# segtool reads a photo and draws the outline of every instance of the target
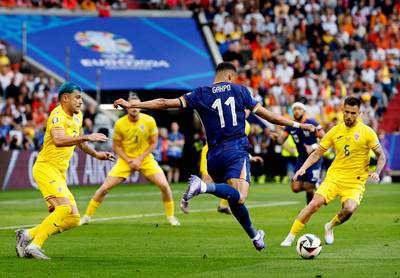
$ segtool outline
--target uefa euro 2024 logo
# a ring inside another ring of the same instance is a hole
[[[84,58],[80,60],[82,66],[90,68],[91,67],[99,67],[111,70],[151,70],[155,68],[169,68],[170,64],[166,60],[146,59],[138,59],[131,53],[133,49],[132,44],[126,39],[118,35],[109,32],[95,31],[81,31],[76,33],[74,37],[76,42],[83,47],[100,54],[100,58]]]

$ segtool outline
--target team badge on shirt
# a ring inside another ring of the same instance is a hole
[[[357,141],[360,137],[360,134],[359,133],[355,133],[354,135],[354,139]]]
[[[79,124],[80,123],[79,118],[75,117],[74,119],[77,124]]]
[[[144,125],[142,123],[140,126],[140,129],[143,133],[144,129]]]
[[[58,117],[53,117],[52,122],[53,124],[57,124],[59,121]]]

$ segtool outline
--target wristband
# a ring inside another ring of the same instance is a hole
[[[311,145],[312,149],[316,150],[318,147],[318,145],[319,144],[315,143]]]
[[[296,128],[300,128],[300,123],[296,122],[293,121],[293,127]]]

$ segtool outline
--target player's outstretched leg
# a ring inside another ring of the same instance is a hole
[[[188,182],[188,187],[182,198],[180,206],[182,211],[185,213],[189,212],[188,208],[189,200],[198,195],[204,193],[208,193],[227,200],[230,202],[230,200],[236,200],[237,203],[240,199],[240,195],[238,191],[230,185],[222,183],[214,184],[216,183],[211,183],[207,184],[201,179],[198,176],[192,175]]]
[[[80,225],[86,225],[90,222],[92,217],[98,208],[101,204],[108,193],[113,187],[120,183],[124,181],[124,178],[121,177],[107,176],[106,180],[103,183],[100,188],[99,187],[89,202],[84,216],[82,217],[80,221]]]
[[[325,203],[325,198],[319,194],[315,194],[313,199],[299,214],[295,220],[292,225],[289,233],[286,238],[282,241],[280,245],[283,247],[287,247],[291,246],[295,239],[295,238],[305,226],[305,225],[309,220],[312,215]]]

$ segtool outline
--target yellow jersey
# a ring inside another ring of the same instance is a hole
[[[79,136],[82,127],[82,123],[83,117],[81,112],[72,116],[67,115],[59,104],[53,111],[52,111],[47,121],[46,130],[44,138],[44,142],[43,147],[38,156],[37,162],[44,162],[49,163],[53,165],[61,171],[66,171],[69,166],[69,161],[73,154],[74,150],[76,146],[58,147],[54,144],[51,134],[51,129],[56,128],[61,128],[65,130],[65,135],[70,136]]]
[[[121,141],[122,147],[127,156],[134,158],[140,156],[149,146],[149,136],[158,136],[158,131],[156,123],[153,117],[146,114],[140,113],[139,115],[139,119],[136,123],[129,120],[128,115],[126,115],[121,118],[115,123],[114,130],[113,140]]]
[[[380,146],[379,140],[375,132],[368,126],[359,121],[352,127],[347,127],[344,122],[335,126],[326,134],[320,142],[320,147],[324,152],[333,146],[335,153],[335,158],[327,173],[327,177],[336,180],[346,182],[364,183],[368,177],[368,173],[370,158],[369,154],[371,149],[374,150]]]

